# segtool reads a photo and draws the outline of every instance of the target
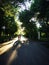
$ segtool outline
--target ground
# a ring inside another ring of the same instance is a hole
[[[13,46],[14,43],[11,42],[12,45],[11,46],[6,52],[0,54],[0,65],[49,65],[49,48],[47,48],[43,45],[47,43],[43,42],[36,42],[38,41],[34,42],[36,41],[30,41],[30,39],[28,43],[20,44],[16,45],[18,46]],[[9,43],[8,45],[10,46]],[[5,46],[6,46],[6,45],[5,44]],[[4,47],[4,46],[3,45],[3,47]],[[7,45],[7,47],[8,47],[8,46]]]

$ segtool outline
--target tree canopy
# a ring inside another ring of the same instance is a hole
[[[41,26],[40,31],[45,33],[47,38],[49,35],[48,36],[49,30],[48,32],[49,28],[49,23],[48,25],[49,19],[49,1],[47,0],[34,0],[34,4],[33,1],[33,0],[32,1],[31,5],[30,10],[26,11],[28,10],[24,10],[24,12],[21,12],[19,17],[21,22],[25,23],[22,25],[25,25],[26,29],[30,29],[31,31],[31,32],[30,34],[29,32],[30,36],[32,32],[32,35],[33,37],[33,31],[32,31],[33,29],[35,30],[36,28],[36,32],[37,32],[37,28],[36,25],[35,25],[37,21],[38,21]],[[33,22],[31,23],[29,22],[31,18],[36,18],[36,21],[31,21]],[[30,27],[28,24],[30,23]],[[35,22],[35,24],[33,23]],[[33,28],[36,27],[35,28],[35,29]],[[33,24],[34,24],[34,25],[33,26]],[[35,32],[34,31],[34,33],[35,33]]]
[[[17,30],[18,29],[16,21],[17,22],[16,20],[15,22],[15,18],[18,17],[20,22],[24,23],[20,26],[25,27],[26,36],[31,37],[29,38],[34,38],[35,39],[36,38],[37,39],[38,34],[38,30],[37,26],[38,22],[41,26],[40,28],[39,26],[39,30],[42,34],[43,31],[45,35],[48,39],[49,37],[49,33],[48,35],[49,31],[49,1],[47,0],[10,0],[6,1],[8,0],[1,0],[0,3],[0,36],[5,35],[9,35],[7,36],[12,35],[10,36],[14,35],[14,34]],[[31,1],[31,4],[30,8],[28,10],[26,3],[27,2],[29,2],[30,4],[30,1]],[[25,7],[27,8],[22,8],[24,7],[21,8],[21,4],[22,5]],[[21,10],[20,12],[20,7],[21,9],[23,9],[25,10]],[[19,13],[18,14],[18,15],[15,14]]]

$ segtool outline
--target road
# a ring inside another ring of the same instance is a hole
[[[37,42],[29,41],[29,43],[25,44],[27,43],[22,44],[18,44],[18,46],[13,46],[3,54],[1,55],[0,56],[0,65],[49,65],[49,49],[47,48],[43,45],[42,44],[44,43],[40,42]]]

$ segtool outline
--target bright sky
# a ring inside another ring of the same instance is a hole
[[[36,24],[37,28],[41,27],[40,23],[38,22],[36,22]]]
[[[34,0],[28,1],[30,0],[26,0],[25,2],[24,0],[24,4],[20,3],[19,5],[21,8],[19,10],[20,12],[26,10],[24,9],[29,10],[30,7],[32,2],[34,3]]]

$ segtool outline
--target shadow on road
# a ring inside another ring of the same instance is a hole
[[[12,48],[5,53],[6,54],[1,55],[0,60],[0,65],[49,65],[49,53],[48,49],[47,49],[41,45],[34,42],[29,42],[29,45],[28,43],[26,44],[27,43],[20,44],[22,43],[15,44],[17,45],[14,44]],[[15,41],[15,43],[16,43],[16,42]]]

